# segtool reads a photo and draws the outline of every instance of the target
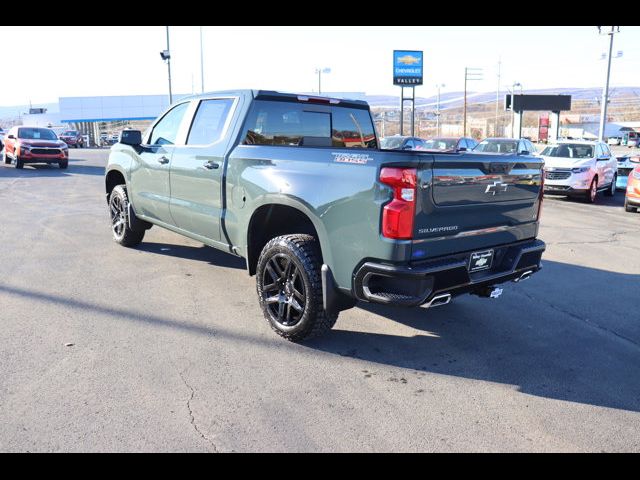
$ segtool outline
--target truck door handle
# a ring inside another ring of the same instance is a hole
[[[163,164],[167,164],[169,161],[169,159],[165,156],[163,156],[157,159],[158,163]]]
[[[203,166],[208,169],[218,169],[219,167],[219,165],[215,162],[212,160],[207,162],[203,165]]]

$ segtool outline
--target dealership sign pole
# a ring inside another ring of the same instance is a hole
[[[393,50],[393,84],[401,87],[400,106],[400,135],[403,135],[404,111],[404,87],[412,87],[412,95],[411,100],[412,104],[411,129],[411,136],[415,136],[415,86],[423,84],[423,51],[401,50]]]

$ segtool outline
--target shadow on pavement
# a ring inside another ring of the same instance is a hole
[[[473,297],[462,298],[447,306],[430,310],[394,308],[361,303],[361,309],[413,328],[418,332],[410,335],[397,335],[359,331],[333,330],[323,337],[306,342],[303,348],[410,370],[396,372],[386,380],[405,383],[411,382],[411,376],[426,372],[515,386],[522,393],[552,399],[640,412],[640,346],[634,338],[639,338],[637,322],[627,319],[636,337],[621,335],[614,330],[621,326],[609,321],[608,313],[619,315],[610,309],[606,288],[617,289],[628,286],[616,300],[623,302],[636,297],[640,275],[622,274],[554,262],[545,262],[545,268],[565,275],[548,275],[536,285],[533,278],[527,288],[522,283],[516,287],[520,292],[512,291],[495,301]],[[23,297],[29,301],[42,302],[107,315],[114,321],[140,323],[208,336],[216,340],[238,342],[267,347],[277,345],[280,340],[249,335],[226,328],[204,326],[189,321],[140,312],[128,308],[96,304],[76,299],[6,285],[0,285],[0,294]],[[194,248],[196,259],[216,260],[204,253]],[[376,366],[367,365],[366,370],[371,375],[381,374]],[[591,285],[582,295],[571,296],[586,284]],[[566,288],[575,279],[583,279],[575,288]],[[463,391],[459,395],[473,395],[473,391]],[[150,249],[162,249],[162,244],[157,244]],[[628,307],[632,312],[635,304],[628,303]],[[588,296],[592,301],[580,304]],[[183,254],[191,255],[189,248]],[[556,290],[555,296],[547,293]],[[246,292],[253,297],[253,291]]]
[[[627,314],[637,310],[637,296],[640,289],[640,275],[622,274],[545,260],[543,270],[527,283],[506,287],[504,296],[496,301],[470,296],[461,297],[449,305],[428,310],[395,308],[382,305],[359,303],[359,308],[423,332],[407,336],[340,330],[334,330],[325,337],[309,341],[305,346],[327,352],[390,366],[518,386],[520,392],[542,397],[640,412],[640,384],[637,380],[640,369],[640,323]],[[403,375],[409,380],[410,371]]]
[[[205,245],[198,247],[171,244],[143,242],[135,249],[151,253],[206,262],[212,265],[230,268],[242,269],[246,269],[245,260],[229,253],[224,252]]]

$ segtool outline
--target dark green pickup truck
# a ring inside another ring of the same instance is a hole
[[[380,150],[369,108],[365,102],[243,89],[182,98],[161,115],[144,135],[139,131],[126,129],[111,150],[104,181],[115,241],[129,248],[140,243],[151,225],[160,226],[244,258],[249,275],[256,275],[258,299],[267,320],[278,334],[296,342],[319,334],[334,326],[339,312],[360,301],[407,306],[431,307],[448,303],[452,297],[467,292],[490,298],[500,295],[499,283],[523,280],[539,269],[545,243],[536,239],[542,199],[542,160],[534,156]]]

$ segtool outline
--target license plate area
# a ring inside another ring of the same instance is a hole
[[[489,269],[492,267],[494,255],[494,250],[490,249],[471,253],[469,260],[468,268],[469,272],[475,272]]]

